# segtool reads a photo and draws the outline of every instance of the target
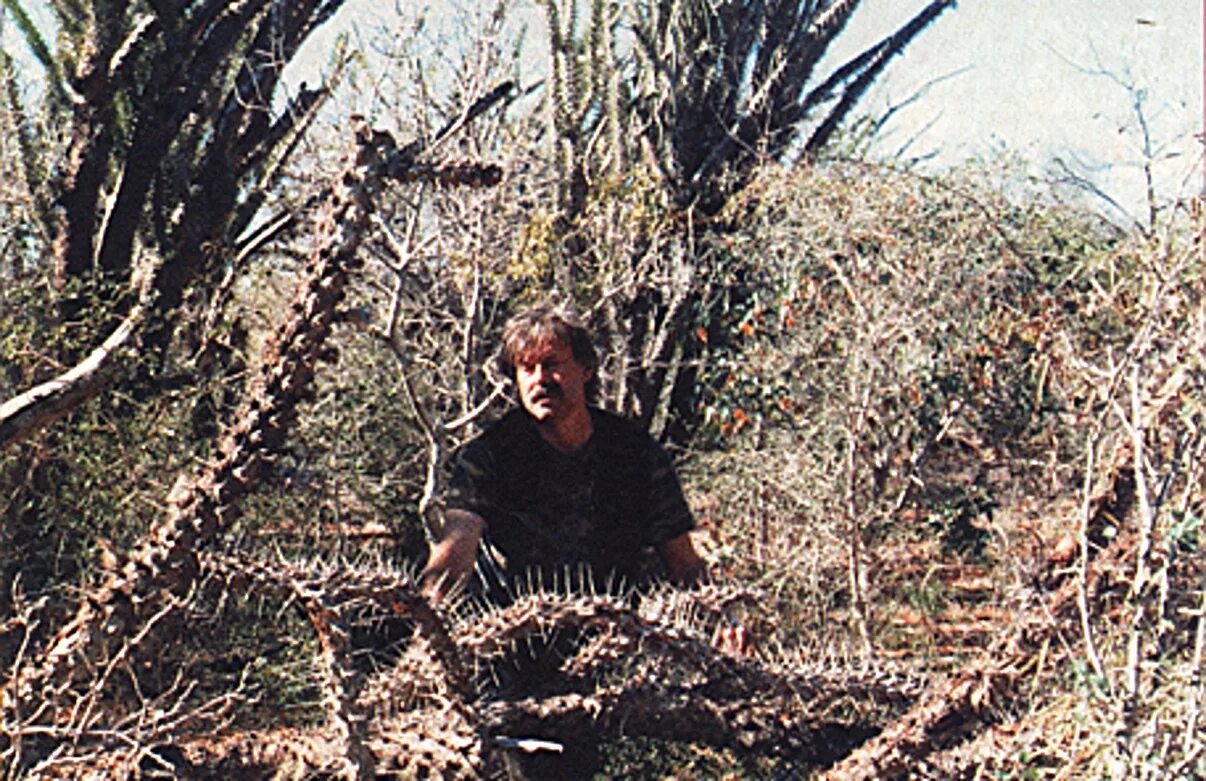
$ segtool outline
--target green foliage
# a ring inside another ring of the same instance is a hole
[[[1201,535],[1204,521],[1200,515],[1182,511],[1173,511],[1173,517],[1174,523],[1168,528],[1167,539],[1169,545],[1181,550],[1184,554],[1191,554],[1199,549],[1201,542]]]
[[[995,764],[1004,774],[1069,772],[1069,751],[1103,757],[1077,777],[1152,775],[1175,765],[1187,699],[1156,669],[1184,674],[1193,659],[1188,635],[1171,627],[1201,603],[1199,532],[1202,470],[1183,460],[1185,443],[1200,440],[1201,401],[1188,387],[1200,387],[1201,274],[1191,224],[1171,225],[1162,244],[1121,235],[1098,219],[1035,201],[1010,202],[972,178],[949,176],[934,180],[851,162],[759,178],[715,253],[724,252],[725,280],[735,287],[757,280],[722,319],[703,321],[698,337],[708,345],[700,390],[707,425],[696,445],[707,449],[688,469],[712,558],[735,577],[762,588],[776,621],[763,630],[789,644],[823,632],[827,651],[856,645],[848,561],[856,541],[864,552],[871,630],[877,647],[944,664],[970,651],[979,630],[967,614],[994,615],[991,574],[1028,578],[1027,556],[1043,561],[1074,526],[1079,493],[1097,490],[1116,468],[1093,461],[1142,432],[1148,485],[1163,485],[1150,516],[1108,517],[1099,543],[1128,545],[1147,523],[1155,545],[1144,613],[1126,601],[1094,630],[1107,665],[1053,670],[1043,710],[1045,747]],[[1181,713],[1167,729],[1136,714],[1124,727],[1117,713]],[[1093,738],[1126,731],[1133,755]],[[1146,702],[1115,672],[1130,665]],[[989,632],[998,631],[1016,606],[1007,604]],[[1072,701],[1078,702],[1079,728],[1070,722]]]
[[[709,344],[708,364],[702,376],[704,412],[714,435],[756,431],[761,420],[789,426],[826,417],[831,438],[859,425],[861,452],[877,454],[876,468],[904,479],[910,461],[945,437],[956,420],[974,431],[975,448],[1018,447],[1040,432],[1059,408],[1045,379],[1044,351],[1055,328],[1068,318],[1048,290],[1057,289],[1068,297],[1069,278],[1106,253],[1110,246],[1082,238],[1076,246],[1061,247],[1060,231],[1090,233],[1073,225],[1045,227],[1042,210],[1018,211],[1001,220],[968,209],[974,198],[953,196],[944,185],[907,174],[850,164],[836,164],[790,177],[769,176],[750,190],[739,230],[723,238],[722,282],[729,293],[716,320],[699,323],[697,336]],[[815,452],[836,452],[836,440],[810,447]],[[1088,329],[1107,339],[1109,332],[1098,326]]]
[[[615,406],[635,415],[657,434],[681,443],[700,420],[696,387],[701,347],[690,335],[723,324],[732,309],[755,306],[738,298],[755,286],[729,287],[723,258],[712,251],[710,234],[724,231],[723,221],[711,222],[750,181],[761,161],[787,158],[804,144],[811,155],[823,147],[865,90],[893,57],[954,3],[930,2],[896,32],[827,73],[821,63],[860,3],[838,4],[655,2],[581,4],[554,0],[542,4],[549,31],[550,59],[546,97],[545,156],[553,171],[549,188],[557,208],[546,231],[534,231],[540,240],[526,243],[521,257],[540,266],[547,252],[554,269],[544,283],[585,302],[612,343],[612,359],[604,365],[605,394]],[[650,182],[657,191],[651,199],[670,220],[624,223],[618,218],[641,203],[639,192]]]
[[[7,381],[7,389],[11,395],[62,372],[65,368],[63,360],[80,355],[97,342],[98,333],[109,321],[113,309],[123,290],[96,278],[73,280],[60,291],[50,289],[39,281],[36,276],[13,280],[6,288],[4,297],[8,305],[0,314],[0,362],[4,366],[5,374],[0,383]],[[64,298],[70,298],[76,304],[72,319],[64,321],[55,315],[55,305]]]
[[[303,408],[296,434],[276,458],[272,474],[251,500],[250,510],[240,524],[240,531],[256,549],[277,550],[298,556],[337,555],[358,559],[376,550],[413,567],[426,553],[426,531],[417,506],[422,492],[426,450],[390,356],[361,335],[349,332],[336,340],[342,358],[319,375],[315,404]]]
[[[0,530],[6,542],[0,548],[0,578],[11,584],[19,575],[24,587],[34,592],[76,582],[90,573],[98,557],[130,548],[158,515],[174,474],[193,459],[205,457],[207,444],[188,438],[188,413],[194,403],[193,391],[202,396],[206,389],[202,385],[185,394],[168,394],[152,398],[138,398],[127,385],[119,387],[84,404],[70,423],[2,455],[0,470],[8,489],[0,509]],[[110,321],[115,292],[113,286],[76,280],[60,293],[29,279],[12,283],[5,292],[8,304],[0,313],[0,367],[0,393],[5,399],[64,372],[59,357],[82,354],[97,342],[97,331]],[[64,293],[78,302],[75,320],[59,321],[52,304]]]

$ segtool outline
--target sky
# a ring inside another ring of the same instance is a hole
[[[962,0],[939,19],[895,61],[862,108],[875,112],[904,101],[938,78],[914,101],[899,109],[886,127],[881,151],[893,153],[912,139],[907,155],[937,154],[930,167],[949,166],[1004,150],[1022,155],[1038,174],[1052,169],[1056,157],[1091,176],[1129,212],[1142,211],[1145,190],[1140,165],[1145,156],[1133,98],[1140,94],[1157,162],[1158,188],[1172,198],[1202,192],[1202,145],[1197,136],[1203,129],[1203,0]],[[845,34],[848,46],[877,39],[893,20],[902,21],[924,5],[922,0],[866,0]]]
[[[1019,155],[1031,176],[1047,179],[1058,167],[1056,159],[1100,188],[1118,207],[1097,196],[1085,197],[1085,204],[1124,224],[1142,218],[1145,208],[1144,160],[1153,156],[1159,193],[1172,199],[1202,192],[1202,144],[1195,136],[1203,131],[1203,6],[1206,0],[959,0],[894,60],[858,109],[877,116],[900,104],[873,149],[877,154],[898,159],[925,158],[924,169],[940,170],[1005,152]],[[926,5],[927,0],[864,0],[832,51],[836,62],[848,57],[895,29]],[[339,21],[372,27],[391,6],[379,0],[349,0]],[[1146,153],[1133,102],[1139,94],[1152,145]],[[475,0],[433,0],[435,6],[471,5]],[[537,26],[542,14],[531,15]]]

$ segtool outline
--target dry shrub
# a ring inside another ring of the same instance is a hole
[[[1043,277],[1034,266],[1059,263],[1067,273],[1110,242],[1108,234],[1090,223],[1065,225],[1038,208],[1016,208],[971,182],[955,184],[863,165],[833,164],[789,174],[769,172],[753,188],[722,248],[752,290],[708,336],[718,346],[706,364],[710,384],[705,402],[713,433],[725,447],[696,466],[715,512],[722,551],[738,551],[745,573],[791,594],[804,623],[827,629],[833,609],[850,605],[853,589],[868,588],[870,598],[891,576],[859,573],[858,585],[846,583],[851,539],[866,547],[859,563],[888,569],[915,545],[915,559],[950,553],[981,561],[993,541],[986,525],[995,508],[1035,493],[1052,494],[1044,459],[1064,460],[1050,431],[1061,401],[1049,396],[1038,344],[1019,324],[1042,316],[1043,295],[1060,280]],[[1079,250],[1057,257],[1046,253],[1074,228],[1085,234]]]
[[[1005,772],[1037,777],[1152,777],[1174,771],[1186,778],[1202,771],[1201,586],[1203,314],[1199,227],[1177,210],[1160,241],[1128,237],[1093,218],[1035,202],[1018,205],[969,178],[934,180],[866,165],[841,163],[787,173],[769,172],[755,184],[716,250],[730,255],[734,281],[753,291],[705,334],[711,347],[705,405],[711,425],[687,468],[689,488],[702,516],[709,555],[727,575],[755,585],[767,596],[764,614],[753,620],[771,647],[783,643],[825,654],[898,659],[917,669],[955,670],[1002,649],[1017,616],[1034,609],[1055,578],[1085,578],[1085,563],[1116,538],[1133,549],[1099,601],[1082,605],[1083,627],[1065,625],[998,718],[1015,727],[984,734],[980,750]],[[1118,473],[1138,475],[1139,495],[1101,530],[1086,533],[1088,498],[1117,488]],[[1027,726],[1033,719],[1045,725],[1038,740]]]

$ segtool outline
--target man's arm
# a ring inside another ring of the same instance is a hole
[[[679,585],[690,585],[702,579],[706,572],[706,564],[696,551],[688,531],[659,544],[656,549],[658,554],[667,567],[673,581]]]
[[[673,580],[680,585],[690,585],[703,579],[706,574],[706,564],[696,551],[688,533],[684,533],[660,545],[657,549],[670,571]],[[747,657],[752,654],[754,645],[751,635],[741,623],[726,616],[717,624],[712,643],[723,652],[740,657]]]
[[[428,562],[422,576],[422,593],[433,601],[439,601],[448,594],[463,587],[473,570],[485,522],[478,514],[465,510],[448,510],[445,514],[441,540],[432,545]]]

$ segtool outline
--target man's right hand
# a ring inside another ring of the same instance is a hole
[[[462,510],[450,510],[445,513],[441,538],[431,546],[427,565],[422,575],[422,593],[433,603],[441,600],[447,595],[463,588],[473,570],[484,527],[484,520],[473,512]]]

